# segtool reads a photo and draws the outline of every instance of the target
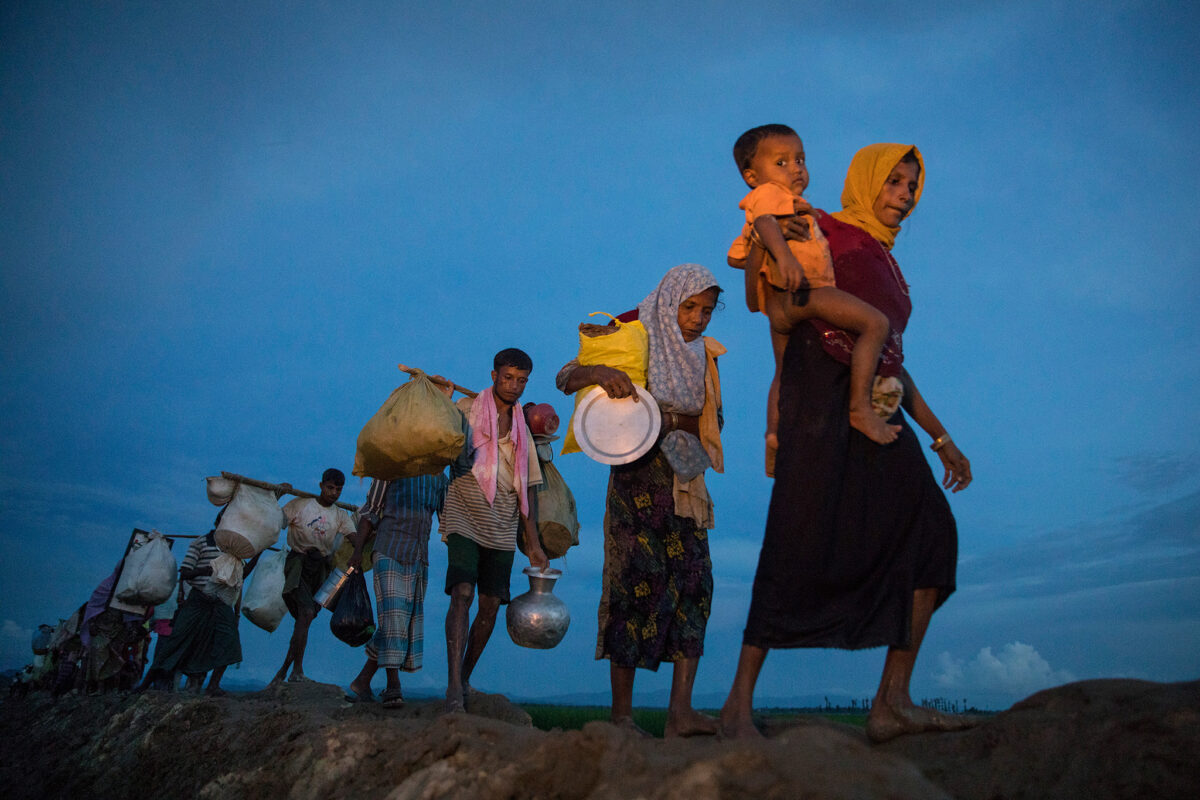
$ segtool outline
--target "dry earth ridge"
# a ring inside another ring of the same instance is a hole
[[[1101,680],[1076,683],[1038,693],[966,733],[911,735],[880,746],[869,745],[860,729],[812,718],[764,721],[768,738],[760,743],[716,740],[663,741],[635,738],[604,722],[591,722],[581,731],[545,732],[532,728],[525,712],[499,695],[478,695],[469,714],[442,715],[437,701],[415,702],[398,711],[344,702],[341,688],[325,684],[286,685],[251,694],[212,699],[164,693],[51,700],[45,693],[3,701],[0,782],[7,798],[252,798],[256,800],[338,798],[476,798],[483,800],[534,798],[714,800],[718,798],[999,799],[1195,798],[1200,784],[1200,682],[1164,684],[1127,680]]]

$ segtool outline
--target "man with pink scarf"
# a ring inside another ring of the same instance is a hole
[[[499,606],[510,601],[509,586],[518,529],[523,535],[531,566],[545,569],[549,562],[540,545],[531,495],[542,480],[534,445],[518,403],[533,366],[529,356],[517,348],[508,348],[495,355],[490,387],[473,399],[465,398],[458,403],[470,426],[462,457],[451,467],[451,478],[439,527],[449,552],[445,589],[451,600],[446,619],[448,678],[446,710],[463,711],[468,698],[470,676],[492,634]],[[477,587],[479,595],[477,614],[468,631],[468,617]]]

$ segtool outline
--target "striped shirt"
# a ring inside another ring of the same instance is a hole
[[[513,472],[514,448],[508,433],[498,441],[498,467],[496,495],[492,504],[488,503],[471,469],[474,452],[470,449],[471,431],[467,430],[467,444],[462,455],[451,467],[452,480],[446,494],[445,513],[441,515],[439,528],[443,542],[451,534],[461,535],[486,548],[513,551],[516,547],[520,515],[517,495],[513,485]],[[536,449],[531,437],[528,441],[529,459],[528,483],[532,490],[543,482],[536,455]]]
[[[448,481],[444,473],[423,475],[389,481],[373,479],[366,501],[360,510],[360,519],[368,520],[375,530],[375,552],[386,556],[402,564],[428,564],[428,543],[432,526],[432,517],[435,512],[441,517]]]
[[[194,570],[211,567],[213,561],[223,553],[211,540],[211,534],[193,539],[180,565],[181,570]],[[197,590],[211,597],[217,597],[231,606],[236,604],[241,589],[213,582],[211,575],[192,577],[184,582],[193,590]]]

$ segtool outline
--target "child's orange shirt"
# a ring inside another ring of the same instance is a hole
[[[730,260],[743,261],[749,257],[752,239],[756,238],[754,223],[757,218],[764,215],[780,217],[803,214],[811,235],[808,241],[787,240],[788,247],[799,263],[810,288],[832,287],[836,285],[831,257],[827,241],[810,213],[812,208],[808,202],[780,184],[768,182],[756,187],[743,198],[738,207],[745,211],[746,221],[741,234],[733,243],[728,253]],[[764,281],[778,288],[784,288],[776,260],[766,251],[763,258],[758,285],[758,304],[760,309],[765,308],[765,291]]]

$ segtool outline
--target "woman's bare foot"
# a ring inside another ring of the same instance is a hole
[[[762,734],[753,723],[752,714],[734,710],[727,705],[722,709],[719,723],[720,731],[723,738],[732,739],[760,739],[764,738]]]
[[[460,690],[452,690],[448,688],[444,705],[444,709],[445,713],[465,713],[466,709],[464,701],[464,693]]]
[[[642,738],[654,738],[649,732],[637,725],[631,716],[624,716],[622,717],[614,717],[611,721],[615,726],[624,731],[632,733]]]
[[[778,439],[776,433],[772,432],[768,432],[765,436],[765,469],[767,477],[774,478],[775,465],[778,448]]]
[[[949,732],[965,730],[979,724],[979,718],[969,715],[960,715],[944,713],[931,709],[914,706],[893,707],[879,702],[873,704],[867,721],[866,732],[869,739],[875,743],[882,743],[906,734],[929,732]]]
[[[850,410],[850,426],[878,444],[884,445],[892,443],[896,440],[901,429],[899,425],[890,425],[869,409],[865,411]]]
[[[718,720],[699,712],[691,707],[681,712],[668,714],[668,718],[664,730],[664,738],[683,738],[702,735],[715,735],[721,729]]]

